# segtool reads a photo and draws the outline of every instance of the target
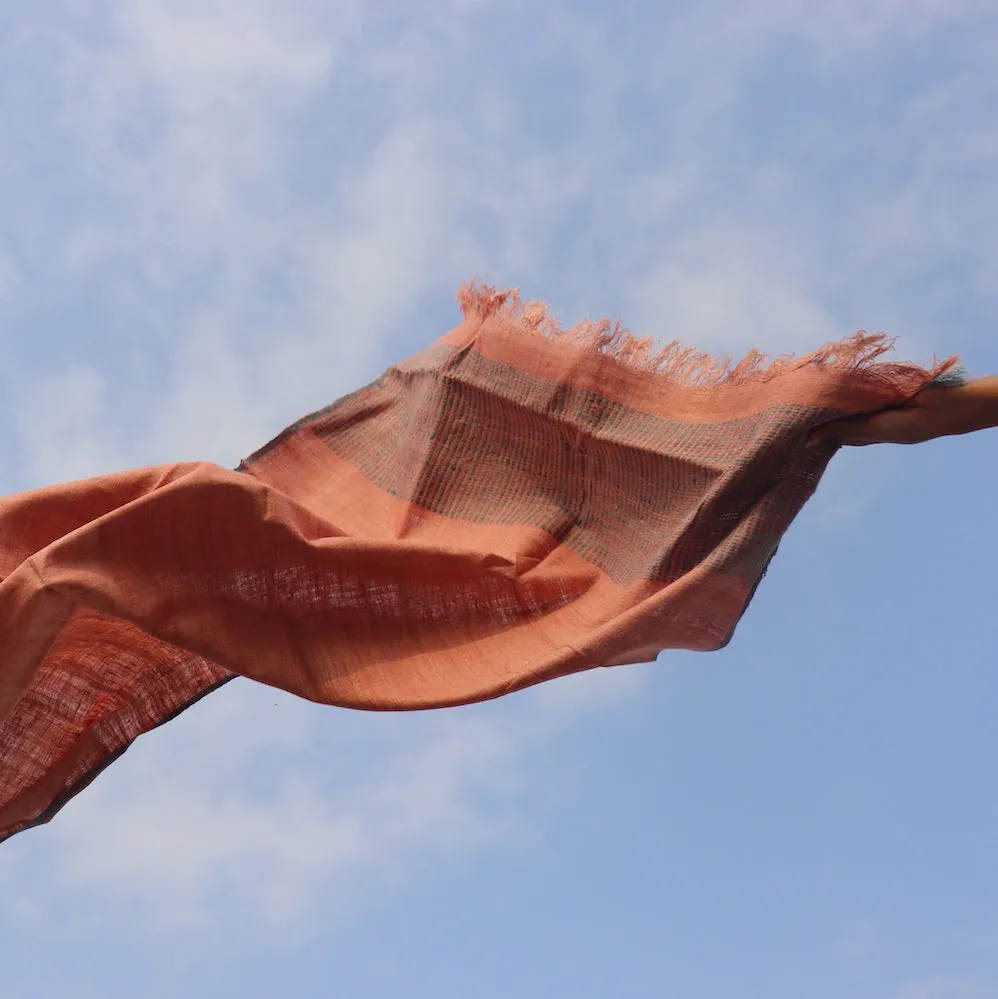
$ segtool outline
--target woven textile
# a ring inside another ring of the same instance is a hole
[[[438,707],[485,699],[590,667],[649,661],[666,648],[713,650],[726,644],[787,528],[819,481],[836,445],[807,446],[808,431],[825,420],[900,404],[952,367],[952,360],[929,369],[879,360],[889,345],[881,336],[858,335],[803,358],[765,359],[755,353],[733,367],[674,344],[660,351],[605,321],[562,332],[540,306],[522,305],[514,293],[467,287],[461,296],[465,320],[452,332],[366,387],[295,424],[232,471],[201,462],[146,468],[38,490],[0,500],[0,838],[46,820],[134,740],[237,673],[321,702],[353,708],[392,710]]]

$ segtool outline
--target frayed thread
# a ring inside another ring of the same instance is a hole
[[[652,337],[639,337],[618,322],[607,319],[583,321],[565,330],[542,301],[522,302],[517,288],[505,289],[469,282],[462,286],[457,297],[464,315],[481,319],[500,318],[557,342],[574,344],[601,354],[636,371],[655,375],[689,387],[703,388],[764,382],[806,368],[830,369],[860,375],[866,380],[893,384],[910,378],[915,371],[924,371],[930,384],[961,384],[966,378],[955,356],[923,368],[904,363],[879,360],[894,349],[896,340],[882,333],[870,334],[864,330],[805,355],[785,354],[773,358],[754,349],[737,362],[731,357],[718,357],[675,340],[660,346]]]

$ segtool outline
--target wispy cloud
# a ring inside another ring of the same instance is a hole
[[[538,689],[509,704],[386,718],[309,705],[281,693],[237,681],[160,731],[141,740],[48,827],[6,844],[7,871],[5,889],[9,912],[28,918],[75,924],[84,931],[108,925],[141,933],[192,930],[214,933],[236,921],[247,931],[296,922],[319,907],[333,921],[374,902],[387,890],[408,879],[424,858],[446,854],[451,861],[503,841],[522,842],[535,834],[535,824],[521,804],[538,793],[545,776],[535,766],[524,768],[527,755],[591,712],[626,703],[637,689],[638,673],[622,669],[612,676],[580,676],[564,682],[559,699]],[[98,892],[102,903],[84,908],[69,904]],[[62,900],[59,914],[49,911],[46,899],[57,893]]]
[[[89,365],[71,365],[52,375],[35,380],[27,389],[20,392],[17,409],[17,424],[28,457],[23,474],[39,482],[67,480],[86,477],[96,468],[120,466],[121,457],[108,424],[105,379]]]
[[[445,718],[398,749],[368,744],[369,759],[357,781],[352,754],[322,760],[322,767],[339,780],[319,780],[315,759],[304,771],[297,765],[307,753],[276,753],[270,737],[250,734],[255,726],[273,728],[263,697],[255,710],[227,728],[228,740],[201,740],[198,734],[215,721],[210,712],[172,735],[170,748],[162,742],[146,752],[127,778],[94,785],[55,831],[56,881],[65,890],[102,891],[104,918],[117,925],[125,915],[146,929],[215,929],[232,918],[233,909],[246,914],[245,925],[281,924],[306,914],[326,896],[339,900],[333,909],[341,913],[348,900],[355,905],[384,878],[404,874],[415,856],[445,849],[470,851],[499,833],[503,814],[480,814],[471,802],[493,792],[518,747],[516,738],[483,719],[473,726]],[[282,697],[270,711],[301,716],[300,708]],[[186,761],[177,762],[172,746],[185,737],[190,740]],[[260,765],[269,758],[271,769],[279,759],[283,769],[261,780]],[[329,745],[311,725],[311,735],[317,745]],[[224,763],[218,766],[207,753],[212,745]],[[331,710],[325,724],[336,725],[341,719]]]
[[[976,342],[947,317],[968,287],[993,302],[998,204],[990,193],[998,154],[993,127],[995,20],[981,4],[858,0],[831,9],[798,0],[751,0],[638,10],[624,31],[608,21],[618,8],[456,2],[409,14],[396,4],[136,0],[126,5],[71,3],[24,7],[11,33],[32,85],[19,89],[22,146],[11,152],[20,186],[0,196],[24,199],[0,256],[1,306],[31,320],[9,351],[4,412],[24,461],[6,479],[19,487],[181,457],[233,463],[291,420],[376,374],[392,353],[437,336],[448,294],[470,273],[519,284],[569,314],[617,312],[631,326],[719,351],[806,350],[857,325],[890,328],[916,356]],[[178,926],[209,925],[234,906],[273,923],[296,920],[335,886],[337,893],[424,852],[487,844],[517,821],[516,788],[526,750],[627,689],[638,673],[602,671],[538,691],[506,708],[396,722],[398,734],[269,694],[225,691],[137,746],[47,829],[5,845],[5,855],[69,892],[101,891],[111,918]],[[906,61],[931,57],[926,39],[953,30],[975,41],[927,83],[907,84]],[[844,479],[819,501],[827,521],[855,524],[864,491]],[[971,984],[942,979],[908,985],[898,999],[968,999]],[[46,902],[15,871],[9,895],[25,916],[44,914]],[[891,100],[877,104],[878,64],[898,64]],[[942,252],[951,265],[921,288],[925,262]],[[435,328],[410,331],[429,300]],[[827,109],[826,87],[837,87],[845,111]]]
[[[46,219],[63,282],[96,288],[130,326],[124,370],[95,345],[93,363],[58,363],[20,388],[16,413],[27,464],[21,479],[42,482],[92,474],[126,464],[195,456],[232,463],[288,421],[375,374],[391,327],[413,308],[438,267],[459,267],[462,179],[446,162],[447,135],[433,119],[412,114],[391,120],[359,151],[346,133],[327,169],[296,165],[288,132],[317,110],[308,101],[352,85],[336,75],[338,51],[359,25],[359,12],[343,7],[330,19],[318,5],[142,2],[113,9],[86,29],[24,36],[58,54],[65,134],[75,154],[88,209],[64,220]],[[300,916],[332,882],[338,893],[401,867],[419,849],[469,849],[495,835],[505,819],[500,794],[484,812],[474,803],[509,775],[509,762],[550,724],[522,719],[502,724],[486,715],[433,715],[405,737],[375,738],[358,766],[361,723],[329,708],[322,721],[355,732],[341,759],[316,761],[303,735],[329,750],[338,740],[315,731],[313,709],[279,693],[228,688],[138,746],[31,843],[11,843],[7,861],[38,875],[34,841],[50,852],[50,888],[86,892],[99,886],[106,905],[92,919],[176,928],[227,921],[235,906],[256,921],[280,923]],[[45,907],[15,872],[10,895],[21,911],[44,915]],[[287,772],[268,772],[277,758]]]
[[[666,341],[677,337],[716,352],[743,353],[764,342],[770,352],[795,351],[839,337],[843,332],[829,311],[821,307],[798,268],[799,256],[789,252],[787,245],[773,242],[772,233],[743,231],[731,225],[719,224],[688,234],[671,245],[635,294],[637,326]]]

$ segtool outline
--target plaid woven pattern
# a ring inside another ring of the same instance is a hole
[[[541,306],[522,304],[514,293],[468,287],[461,296],[465,320],[445,337],[360,390],[299,421],[232,471],[201,462],[139,469],[0,499],[0,839],[48,819],[135,739],[238,673],[323,703],[377,710],[431,708],[485,699],[583,669],[651,660],[665,648],[716,649],[727,643],[789,524],[814,490],[836,447],[807,448],[808,433],[821,421],[899,404],[953,367],[953,359],[928,369],[879,360],[889,343],[862,333],[807,356],[768,361],[754,353],[734,367],[673,344],[660,351],[606,321],[560,331]]]

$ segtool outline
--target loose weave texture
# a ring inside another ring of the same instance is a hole
[[[879,360],[890,345],[882,336],[857,335],[805,357],[767,361],[755,352],[735,367],[673,344],[660,351],[605,321],[562,331],[541,306],[522,304],[515,293],[468,286],[460,295],[465,319],[455,330],[362,389],[299,421],[232,471],[207,463],[182,463],[115,474],[0,498],[0,839],[48,819],[135,739],[238,673],[321,703],[384,710],[430,708],[483,700],[587,668],[650,661],[664,649],[714,650],[726,644],[789,524],[811,494],[836,449],[834,443],[807,447],[808,432],[826,420],[900,404],[952,368],[955,359],[927,368]]]

